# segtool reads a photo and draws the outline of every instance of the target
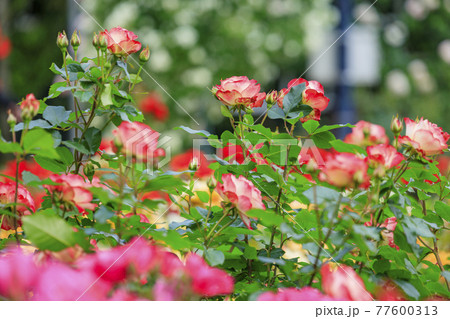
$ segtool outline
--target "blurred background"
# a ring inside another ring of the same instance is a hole
[[[135,98],[152,128],[175,137],[181,149],[185,143],[186,133],[171,128],[181,125],[218,132],[227,126],[220,113],[220,105],[208,91],[212,86],[233,75],[245,75],[258,81],[266,92],[285,87],[291,78],[300,77],[321,81],[331,102],[323,116],[323,122],[354,123],[360,119],[380,124],[387,128],[393,115],[398,114],[412,118],[424,116],[450,132],[450,0],[380,0],[376,1],[340,0],[232,0],[226,1],[204,0],[0,0],[0,81],[2,136],[7,138],[4,120],[7,108],[14,107],[27,93],[34,93],[38,99],[47,96],[49,85],[55,80],[52,72],[48,69],[53,61],[61,65],[61,54],[55,43],[57,32],[64,29],[70,37],[75,28],[82,33],[81,55],[95,56],[91,43],[93,31],[120,26],[137,33],[139,42],[150,47],[151,57]]]

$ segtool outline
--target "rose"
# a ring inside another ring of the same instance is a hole
[[[192,284],[192,290],[197,294],[208,297],[219,295],[232,294],[234,287],[234,283],[233,278],[224,271],[217,268],[211,267],[198,255],[191,253],[189,253],[186,259],[185,269],[192,279],[191,286]]]
[[[34,94],[31,93],[26,96],[26,99],[21,102],[20,107],[22,110],[22,118],[25,120],[29,120],[38,114],[40,103],[35,97]]]
[[[338,187],[347,187],[352,188],[357,187],[366,188],[371,185],[367,174],[368,166],[365,160],[356,156],[355,154],[347,153],[336,153],[334,154],[329,154],[326,158],[325,163],[319,175],[319,179]]]
[[[248,229],[252,229],[249,217],[245,213],[252,208],[265,209],[265,205],[263,204],[260,190],[256,188],[252,182],[248,180],[243,176],[235,177],[232,173],[222,175],[222,179],[223,183],[218,183],[216,189],[220,196],[238,210],[240,217]]]
[[[114,55],[121,56],[126,56],[132,53],[139,51],[141,48],[141,42],[136,41],[137,37],[134,33],[123,28],[119,27],[115,27],[110,30],[105,30],[102,34],[106,36],[108,44],[108,48]]]
[[[278,101],[278,106],[283,107],[284,96],[288,94],[292,88],[303,83],[305,84],[305,88],[302,93],[302,99],[301,103],[309,106],[314,109],[310,114],[300,120],[305,123],[308,120],[313,120],[320,121],[321,112],[327,108],[329,102],[329,98],[324,95],[324,91],[323,87],[319,82],[315,81],[308,81],[301,78],[296,78],[298,79],[293,79],[288,83],[288,87],[281,90],[279,94]]]
[[[143,113],[151,115],[158,121],[164,122],[168,119],[169,115],[169,110],[166,104],[163,102],[158,94],[154,92],[155,93],[151,93],[140,102],[140,108]]]
[[[381,165],[385,167],[383,168],[389,169],[396,166],[401,163],[404,159],[404,157],[401,153],[397,152],[396,148],[391,145],[387,144],[380,144],[376,145],[367,147],[367,151],[369,162],[375,166]]]
[[[55,200],[59,201],[63,207],[67,208],[67,206],[75,206],[79,212],[86,216],[87,212],[86,209],[93,210],[98,206],[91,202],[93,198],[91,192],[87,189],[93,186],[97,187],[101,187],[99,183],[91,184],[87,183],[81,176],[74,174],[64,174],[60,175],[54,174],[49,177],[53,182],[60,184],[58,185],[46,185],[45,188],[53,195]]]
[[[378,144],[386,144],[390,142],[385,132],[385,130],[382,126],[374,124],[364,121],[360,121],[352,128],[352,132],[345,137],[344,142],[347,143],[362,146],[368,146]]]
[[[214,87],[213,91],[217,99],[224,103],[225,105],[233,107],[250,107],[248,108],[260,107],[265,99],[267,93],[260,93],[260,86],[255,79],[250,80],[245,76],[234,76],[221,81],[221,84]]]
[[[200,151],[195,151],[194,149],[190,149],[184,153],[176,155],[172,159],[170,164],[170,168],[175,171],[184,171],[189,169],[189,165],[194,158],[196,158],[199,164],[197,169],[194,175],[198,178],[205,178],[210,177],[215,172],[208,167],[211,162],[207,160],[204,154]]]
[[[447,142],[450,136],[447,132],[443,132],[442,128],[433,123],[432,123],[425,119],[421,118],[420,120],[414,121],[408,118],[405,118],[406,130],[406,136],[399,136],[399,143],[410,146],[420,153],[425,156],[430,156],[440,154],[448,148]]]
[[[35,203],[33,198],[28,190],[23,186],[19,184],[17,190],[17,201],[16,212],[18,219],[15,220],[15,217],[7,215],[0,214],[1,225],[1,229],[10,230],[15,229],[15,227],[21,227],[22,225],[21,217],[25,215],[29,215],[35,211]],[[11,204],[15,202],[16,196],[16,184],[12,182],[5,182],[7,183],[0,182],[0,204]],[[11,206],[11,210],[13,209]]]
[[[378,227],[385,228],[381,233],[384,239],[388,241],[388,245],[393,248],[399,250],[399,247],[395,244],[394,239],[394,233],[397,223],[396,217],[391,217],[386,219],[383,223],[378,225]],[[371,220],[363,224],[366,226],[373,226],[373,216],[371,216]]]
[[[113,131],[113,135],[115,136],[113,148],[114,152],[118,153],[119,151],[123,154],[131,157],[135,160],[146,162],[154,158],[165,155],[165,151],[162,149],[157,147],[160,134],[141,122],[130,122],[124,121],[119,125],[117,129]]]
[[[35,285],[38,279],[39,272],[32,259],[32,255],[24,255],[20,249],[14,249],[1,256],[0,254],[0,295],[11,300],[27,300],[29,296],[29,292]]]
[[[341,264],[340,265],[327,263],[322,266],[320,271],[322,278],[322,290],[329,296],[336,298],[353,301],[372,301],[373,299],[369,292],[365,288],[364,282],[353,269],[349,266]]]

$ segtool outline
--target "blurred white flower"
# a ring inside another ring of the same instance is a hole
[[[149,65],[150,69],[156,72],[163,72],[169,69],[172,63],[172,59],[167,50],[163,49],[156,49],[151,52],[151,57]]]
[[[292,58],[294,58],[300,55],[302,48],[301,44],[297,41],[293,40],[288,40],[284,46],[283,51],[286,56]]]
[[[149,27],[144,27],[139,30],[140,38],[139,38],[143,45],[149,45],[150,49],[151,51],[152,49],[160,47],[162,43],[161,38],[161,33]]]
[[[435,79],[431,77],[431,76],[426,65],[423,61],[419,59],[414,59],[416,60],[411,61],[408,66],[408,70],[413,78],[414,79],[416,88],[422,93],[430,93],[434,91],[436,87]]]
[[[405,74],[405,73],[400,70],[392,70],[387,74],[386,79],[386,84],[388,89],[393,93],[400,96],[407,96],[410,92],[411,89],[410,86],[408,78]]]
[[[422,0],[407,0],[405,3],[405,10],[414,18],[418,20],[423,20],[428,14],[428,9]]]
[[[130,2],[121,2],[114,7],[110,15],[105,19],[105,25],[109,28],[120,26],[126,28],[130,26],[136,17],[139,13],[139,8],[137,4]]]
[[[198,39],[198,34],[196,29],[190,26],[186,25],[179,27],[173,31],[172,36],[175,42],[175,43],[184,48],[193,47],[191,46],[195,45]]]
[[[274,33],[270,33],[266,38],[265,42],[265,46],[268,51],[275,51],[279,50],[282,46],[283,44],[283,40],[282,35]]]
[[[184,84],[184,85],[189,86],[206,87],[211,85],[212,80],[212,76],[211,71],[204,67],[199,67],[197,68],[192,68],[187,70],[182,74],[181,78]]]
[[[196,47],[192,49],[189,52],[188,56],[190,61],[194,64],[199,64],[204,63],[207,54],[206,53],[205,49],[202,47]]]
[[[450,39],[446,39],[441,42],[440,43],[438,46],[438,53],[442,60],[449,64],[450,64]]]
[[[408,35],[408,30],[404,23],[400,21],[396,21],[386,26],[384,30],[384,38],[387,43],[392,46],[397,47],[398,47],[404,44]]]
[[[371,6],[371,3],[367,2],[364,2],[359,4],[355,6],[353,15],[355,19],[359,18],[359,20],[358,21],[363,23],[376,25],[380,22],[380,18],[375,6]]]

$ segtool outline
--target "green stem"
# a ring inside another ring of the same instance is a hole
[[[136,84],[140,74],[143,67],[143,65],[140,65],[140,67],[136,75],[135,81],[133,83],[129,91],[131,93],[133,90]]]

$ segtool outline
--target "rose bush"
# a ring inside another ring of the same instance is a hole
[[[447,151],[448,133],[424,119],[414,121],[405,118],[406,132],[402,135],[403,121],[394,117],[391,128],[394,137],[391,141],[382,126],[362,121],[356,124],[320,125],[319,118],[329,101],[318,82],[299,79],[292,80],[286,89],[264,93],[256,80],[236,76],[223,80],[211,90],[221,104],[222,115],[229,119],[231,129],[218,135],[184,126],[177,127],[197,139],[196,145],[209,145],[215,152],[194,149],[174,155],[165,135],[143,124],[143,115],[134,105],[133,88],[141,80],[140,73],[149,56],[148,48],[142,49],[137,60],[132,57],[142,46],[133,33],[119,27],[101,32],[92,39],[98,56],[79,58],[76,53],[81,40],[76,33],[70,42],[75,52],[74,59],[66,54],[69,42],[64,32],[58,35],[57,42],[62,54],[62,63],[51,65],[50,70],[63,79],[50,87],[48,96],[38,100],[31,94],[22,102],[22,120],[8,117],[13,141],[0,140],[0,151],[15,157],[1,173],[0,191],[0,298],[7,300],[224,300],[424,300],[449,298],[447,248],[443,239],[447,234],[450,208],[449,161],[442,153]],[[70,110],[51,104],[63,91],[72,96],[74,108]],[[337,140],[331,130],[350,126],[353,131],[343,140]],[[268,111],[257,118],[252,112],[266,102]],[[131,73],[128,64],[139,62],[136,73]],[[157,114],[152,107],[141,107],[142,111]],[[269,118],[276,127],[272,129],[264,124]],[[62,133],[71,131],[73,138],[64,139]]]

